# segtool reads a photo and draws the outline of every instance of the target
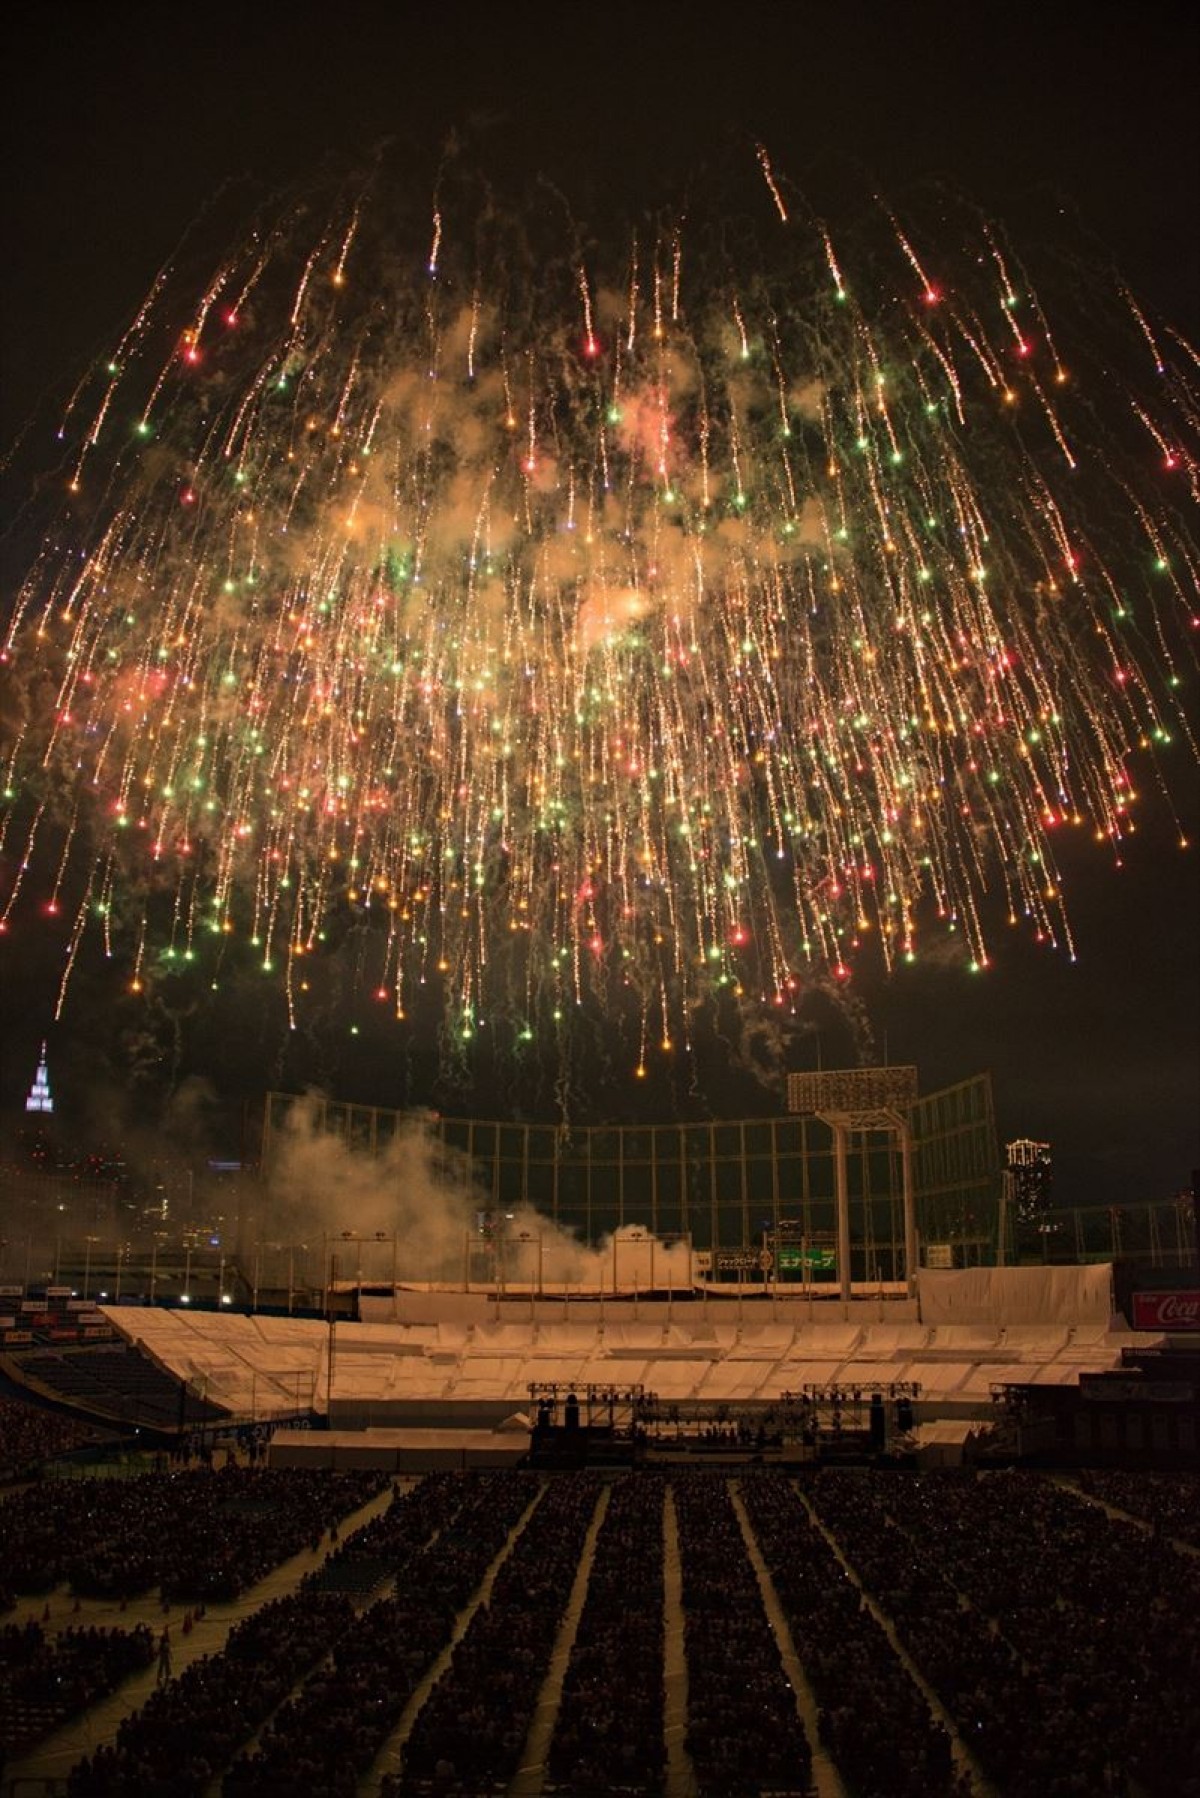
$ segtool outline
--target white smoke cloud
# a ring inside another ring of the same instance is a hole
[[[269,1171],[273,1234],[321,1237],[339,1262],[339,1278],[377,1282],[390,1278],[395,1237],[395,1265],[399,1281],[459,1281],[468,1251],[476,1258],[484,1242],[479,1233],[479,1213],[491,1209],[491,1195],[467,1157],[445,1147],[423,1119],[413,1118],[377,1155],[321,1129],[319,1104],[314,1096],[291,1107]],[[492,1218],[495,1274],[511,1287],[576,1285],[588,1289],[645,1289],[687,1285],[691,1268],[688,1245],[658,1243],[642,1225],[625,1225],[592,1248],[528,1204],[518,1204]]]

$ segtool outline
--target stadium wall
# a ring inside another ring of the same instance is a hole
[[[383,1158],[401,1133],[423,1131],[437,1176],[484,1219],[526,1206],[589,1246],[598,1246],[621,1228],[636,1224],[663,1241],[687,1239],[699,1252],[750,1252],[769,1244],[804,1244],[805,1255],[833,1245],[836,1235],[833,1133],[820,1118],[792,1116],[670,1124],[573,1127],[430,1116],[271,1092],[265,1102],[262,1165],[268,1188],[278,1180],[284,1143],[302,1106],[308,1130],[337,1137],[351,1152]],[[989,1075],[980,1075],[919,1099],[909,1109],[918,1231],[953,1267],[994,1262],[999,1223],[1000,1165]],[[901,1164],[896,1141],[877,1131],[853,1131],[850,1138],[852,1278],[864,1282],[897,1281],[904,1277]]]

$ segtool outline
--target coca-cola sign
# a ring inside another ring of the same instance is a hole
[[[1139,1330],[1200,1331],[1200,1289],[1171,1291],[1141,1291],[1133,1293],[1133,1327]]]

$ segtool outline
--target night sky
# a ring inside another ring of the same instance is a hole
[[[251,7],[182,12],[156,7],[19,6],[6,26],[2,444],[13,447],[4,476],[2,536],[6,598],[29,556],[22,503],[53,460],[54,407],[92,357],[108,347],[189,224],[212,206],[248,212],[270,191],[367,156],[385,138],[425,195],[450,133],[500,186],[547,175],[598,228],[724,185],[730,168],[752,168],[756,141],[833,222],[878,191],[901,203],[907,188],[940,179],[968,192],[1022,244],[1062,233],[1114,260],[1139,295],[1195,339],[1200,318],[1198,264],[1200,33],[1178,4],[728,6],[706,24],[695,6],[462,6]],[[1065,855],[1079,960],[997,933],[994,970],[974,979],[958,965],[863,976],[859,991],[876,1057],[917,1062],[925,1089],[991,1069],[1001,1132],[1051,1140],[1061,1201],[1108,1204],[1177,1191],[1200,1160],[1200,850],[1181,854],[1166,806],[1148,800],[1120,871],[1088,842]],[[266,1004],[247,1016],[232,998],[206,1007],[182,992],[148,1025],[88,965],[51,1043],[58,1092],[90,1123],[150,1115],[189,1074],[206,1077],[231,1110],[241,1094],[316,1078],[340,1096],[387,1104],[431,1099],[451,1110],[520,1110],[520,1096],[495,1072],[468,1095],[439,1087],[432,1060],[396,1066],[383,1039],[339,1033],[299,1054]],[[56,951],[5,948],[4,1107],[20,1104],[53,1003]],[[850,1030],[817,1008],[801,1066],[847,1059]],[[1176,757],[1173,799],[1188,835],[1200,842],[1197,770]],[[767,1109],[746,1081],[717,1082],[727,1115]],[[697,1102],[662,1094],[641,1099],[664,1118]]]

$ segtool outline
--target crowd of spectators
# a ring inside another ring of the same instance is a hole
[[[1200,1794],[1200,1713],[1194,1697],[1200,1658],[1200,1564],[1040,1475],[1013,1471],[980,1476],[942,1472],[883,1482],[828,1469],[810,1487],[814,1503],[993,1781],[1005,1791],[1049,1798],[1132,1792],[1187,1798]]]
[[[58,1456],[103,1439],[105,1433],[96,1426],[20,1399],[0,1396],[0,1482],[15,1480],[33,1474],[46,1462]]]
[[[154,1654],[154,1637],[145,1625],[129,1630],[87,1626],[70,1628],[51,1636],[33,1620],[0,1628],[0,1756],[19,1754],[67,1720],[89,1708],[133,1672],[148,1665]]]
[[[164,1600],[222,1601],[235,1596],[370,1499],[387,1484],[386,1476],[372,1471],[276,1470],[233,1465],[212,1472],[203,1469],[141,1476],[130,1480],[92,1479],[43,1483],[10,1496],[0,1506],[0,1586],[25,1594],[47,1593],[65,1580],[81,1596],[127,1599],[158,1587]]]
[[[616,1484],[596,1540],[587,1591],[565,1675],[548,1761],[548,1778],[543,1790],[584,1798],[617,1791],[643,1798],[654,1798],[663,1791],[664,1769],[664,1484],[660,1476],[650,1474]]]
[[[160,1646],[160,1687],[142,1709],[123,1724],[114,1747],[100,1751],[74,1770],[71,1793],[95,1795],[205,1791],[239,1749],[283,1703],[300,1679],[359,1627],[349,1595],[324,1588],[323,1568],[307,1576],[295,1596],[266,1605],[232,1633],[223,1652],[194,1663],[176,1680],[169,1679],[169,1648],[165,1633]],[[462,1488],[446,1476],[406,1493],[395,1489],[391,1506],[340,1544],[329,1561],[352,1567],[367,1548],[364,1564],[396,1572],[417,1543],[428,1540],[462,1501]],[[309,1789],[301,1776],[304,1742],[296,1740],[293,1767],[288,1756],[269,1789]]]
[[[415,1554],[452,1520],[464,1505],[467,1489],[458,1473],[433,1473],[405,1491],[397,1482],[390,1505],[340,1542],[318,1569],[305,1576],[305,1589],[345,1592],[358,1602],[364,1602],[386,1579],[394,1579],[406,1569]]]
[[[776,1469],[742,1473],[739,1498],[819,1707],[820,1737],[854,1798],[956,1798],[960,1786],[945,1730],[806,1507],[810,1503],[994,1787],[1018,1798],[1081,1798],[1103,1793],[1200,1798],[1200,1560],[1171,1544],[1190,1524],[1191,1476],[1086,1475],[1081,1483],[1107,1504],[1145,1515],[1150,1531],[1038,1473],[819,1471],[795,1484]],[[225,1643],[172,1680],[168,1636],[82,1628],[51,1637],[34,1623],[0,1630],[0,1750],[19,1751],[159,1655],[160,1688],[70,1775],[70,1798],[190,1798],[223,1779],[227,1798],[292,1791],[328,1798],[354,1792],[443,1658],[444,1668],[401,1742],[401,1772],[382,1779],[383,1798],[474,1798],[506,1788],[519,1765],[602,1490],[594,1475],[499,1472],[429,1476],[336,1547],[293,1597],[262,1606]],[[550,1743],[543,1789],[580,1798],[616,1791],[652,1798],[664,1789],[664,1503],[671,1505],[678,1534],[688,1691],[687,1748],[700,1798],[808,1793],[812,1759],[726,1476],[714,1469],[633,1474],[610,1487]],[[177,1596],[250,1583],[297,1548],[321,1546],[344,1517],[389,1483],[382,1474],[231,1468],[114,1481],[47,1482],[0,1505],[0,1585],[39,1593],[66,1577],[99,1580],[126,1554],[137,1580]]]
[[[740,1491],[800,1661],[819,1707],[818,1730],[848,1790],[862,1798],[918,1798],[955,1792],[959,1786],[946,1730],[935,1719],[926,1698],[824,1536],[814,1527],[793,1483],[777,1472],[763,1471],[745,1479]]]
[[[489,1598],[477,1608],[448,1665],[417,1716],[404,1751],[400,1778],[385,1785],[385,1795],[462,1794],[469,1798],[504,1790],[516,1772],[601,1490],[595,1474],[574,1471],[553,1479],[496,1574]]]
[[[1200,1547],[1200,1474],[1181,1471],[1164,1472],[1112,1470],[1082,1470],[1077,1477],[1082,1491],[1149,1524],[1160,1534]]]
[[[768,1620],[758,1582],[725,1479],[716,1472],[695,1471],[673,1477],[671,1486],[677,1519],[684,1614],[688,1690],[686,1742],[700,1798],[756,1798],[767,1792],[778,1795],[808,1793],[811,1777],[811,1749],[798,1714],[796,1696],[785,1675],[778,1645]]]
[[[200,1798],[236,1750],[281,1703],[295,1683],[354,1621],[350,1600],[335,1595],[299,1594],[266,1604],[233,1630],[222,1653],[195,1660],[181,1675],[160,1685],[142,1707],[120,1725],[114,1745],[97,1749],[73,1768],[68,1785],[69,1798]]]
[[[367,1547],[392,1555],[396,1596],[379,1600],[356,1619],[353,1628],[329,1644],[333,1652],[271,1721],[256,1749],[239,1757],[226,1775],[223,1791],[232,1798],[292,1791],[321,1798],[353,1793],[419,1684],[450,1639],[458,1613],[470,1599],[538,1488],[529,1475],[507,1471],[427,1480],[387,1515],[400,1511],[390,1548],[384,1545],[381,1532],[366,1529]]]
[[[989,1626],[989,1616],[964,1601],[953,1570],[933,1547],[891,1521],[897,1507],[919,1488],[908,1481],[885,1494],[845,1473],[823,1473],[810,1489],[815,1505],[866,1586],[893,1622],[902,1641],[945,1706],[968,1746],[992,1778],[1017,1792],[1055,1792],[1056,1740],[1053,1715],[1043,1718],[1036,1678],[1006,1636]],[[923,1482],[926,1501],[938,1493],[947,1516],[954,1509],[957,1487],[953,1476],[940,1476],[937,1487]],[[976,1555],[990,1554],[990,1545],[976,1544]],[[1043,1601],[1053,1605],[1052,1592]]]

